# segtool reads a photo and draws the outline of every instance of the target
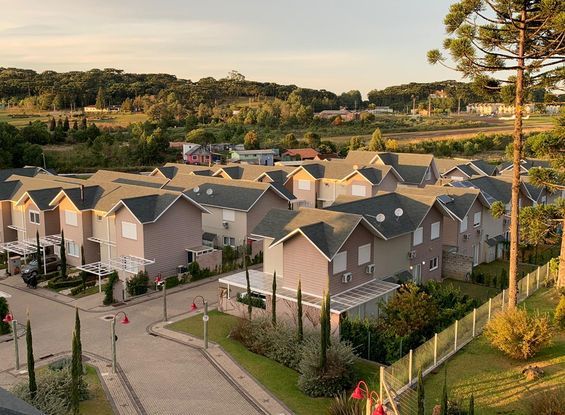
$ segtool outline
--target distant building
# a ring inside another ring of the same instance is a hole
[[[390,113],[393,113],[393,109],[388,106],[377,106],[377,107],[367,110],[367,112],[374,115]]]
[[[89,105],[91,106],[86,106],[82,109],[86,113],[96,113],[115,112],[119,112],[121,108],[120,106],[116,105],[112,105],[106,108],[100,109],[93,105]]]
[[[209,150],[202,146],[198,144],[192,143],[183,143],[183,148],[182,153],[183,159],[187,164],[204,165],[209,165],[212,161],[212,154]]]
[[[351,121],[357,119],[359,113],[350,111],[345,108],[342,108],[338,110],[324,110],[316,114],[315,113],[315,117],[326,119],[333,119],[338,116],[344,121]]]
[[[265,165],[272,166],[274,163],[274,158],[279,154],[277,150],[273,149],[264,149],[262,150],[235,150],[231,151],[230,156],[232,161],[239,162],[248,162],[246,163]]]
[[[299,149],[287,149],[282,155],[282,160],[314,160],[315,158],[320,156],[320,154],[317,150],[310,148],[303,148]]]

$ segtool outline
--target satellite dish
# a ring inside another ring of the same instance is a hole
[[[402,216],[404,212],[402,208],[399,208],[395,209],[394,213],[397,218],[401,217]]]
[[[206,190],[206,194],[209,196],[211,196],[213,193],[213,189],[210,188]]]
[[[200,189],[197,185],[193,190],[194,193],[198,193],[200,190]]]
[[[381,213],[377,215],[376,216],[376,221],[379,223],[381,223],[385,221],[385,215]]]

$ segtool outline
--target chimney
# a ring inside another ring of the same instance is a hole
[[[84,202],[84,186],[82,183],[80,186],[80,197],[82,202]]]

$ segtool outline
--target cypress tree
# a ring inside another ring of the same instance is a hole
[[[273,327],[276,326],[277,321],[276,310],[276,291],[277,287],[276,280],[276,272],[275,270],[273,275],[272,290],[272,298],[271,296],[272,302],[271,306],[272,310],[272,323]]]
[[[49,121],[49,131],[54,131],[56,127],[56,122],[54,118],[55,117],[51,117]]]
[[[83,117],[81,120],[80,130],[81,129],[83,130],[87,128],[87,121],[86,117]]]
[[[424,387],[422,375],[422,371],[421,367],[418,371],[417,395],[418,409],[418,415],[425,415],[425,405],[424,407],[425,398]]]
[[[76,331],[73,332],[72,347],[71,379],[71,391],[70,395],[71,411],[73,415],[78,415],[79,411],[79,391],[80,379],[82,371],[82,367],[80,354],[79,347],[80,349],[77,333]]]
[[[61,233],[60,254],[60,262],[61,268],[60,275],[62,278],[66,278],[67,267],[66,254],[65,241],[64,236],[64,232],[62,229]]]
[[[472,393],[469,400],[469,408],[468,415],[474,415],[474,396]]]
[[[104,109],[105,107],[105,92],[103,88],[101,87],[100,87],[97,94],[95,106],[98,109]]]
[[[252,318],[252,312],[251,295],[251,291],[249,273],[247,262],[247,256],[244,260],[245,264],[246,285],[247,291],[247,303],[248,317],[250,321]]]
[[[78,308],[75,308],[75,330],[74,330],[77,336],[78,344],[78,351],[80,360],[81,370],[81,374],[82,372],[82,352],[81,331],[81,326]]]
[[[61,117],[59,117],[57,121],[57,127],[62,129],[63,127],[63,121]]]
[[[35,367],[33,351],[32,338],[31,323],[28,315],[27,323],[26,328],[26,335],[27,357],[27,361],[29,381],[29,390],[31,398],[34,399],[36,395],[37,390],[37,386],[35,372]]]
[[[76,118],[73,122],[72,129],[74,130],[78,130],[78,124]]]
[[[70,128],[70,126],[68,116],[66,116],[63,122],[63,129],[64,131],[68,131]]]
[[[298,339],[301,343],[303,339],[303,316],[302,299],[301,286],[301,282],[300,278],[298,282],[297,295],[297,313],[298,335]]]
[[[441,410],[440,415],[448,415],[448,402],[447,383],[446,376],[447,372],[445,367],[445,369],[444,382],[442,391],[441,406]]]

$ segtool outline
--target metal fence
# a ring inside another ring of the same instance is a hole
[[[448,359],[480,333],[493,316],[498,312],[503,311],[507,303],[508,294],[507,289],[503,291],[450,326],[417,348],[413,350],[391,365],[385,368],[381,373],[395,400],[400,414],[405,415],[417,414],[417,400],[416,393],[413,387],[416,383],[418,370],[421,369],[424,377]],[[540,288],[550,277],[549,263],[545,263],[518,281],[518,302],[523,301]]]

